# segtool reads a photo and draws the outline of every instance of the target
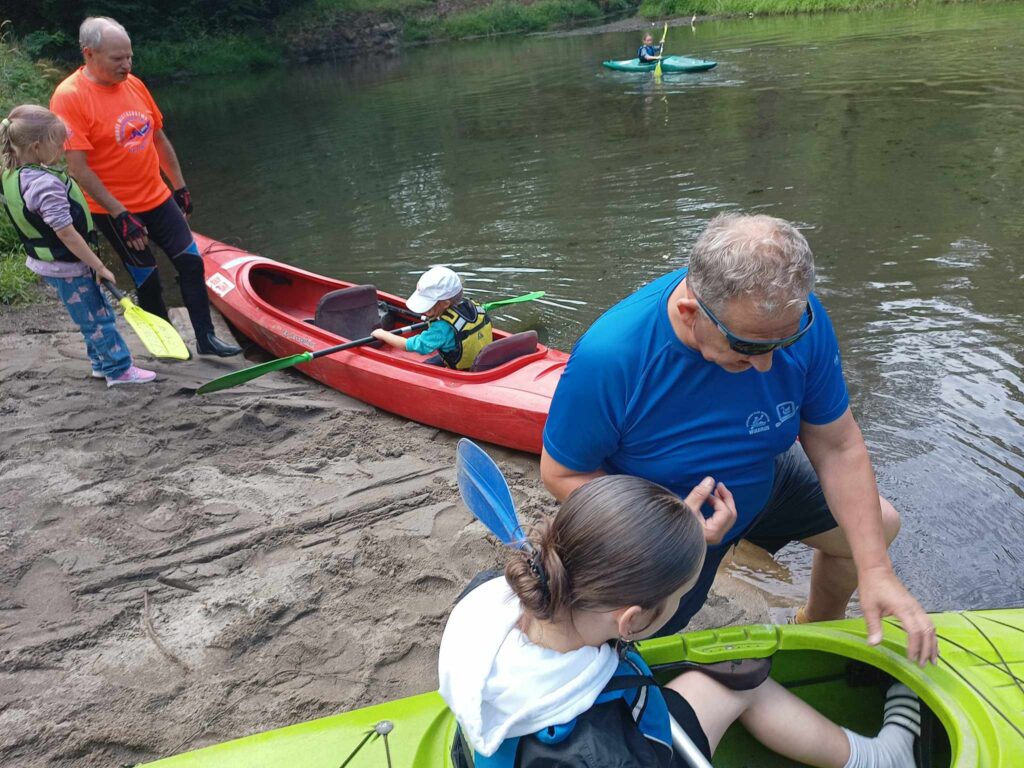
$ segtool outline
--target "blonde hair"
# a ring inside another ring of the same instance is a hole
[[[31,145],[37,142],[58,146],[62,146],[67,136],[67,129],[59,117],[46,108],[34,105],[21,105],[14,108],[6,119],[0,122],[0,172],[13,170],[26,162],[25,153]]]

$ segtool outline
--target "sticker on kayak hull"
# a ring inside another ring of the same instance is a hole
[[[222,298],[236,286],[220,273],[216,273],[206,280],[207,287],[217,295]]]

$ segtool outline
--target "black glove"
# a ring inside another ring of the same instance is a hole
[[[184,214],[187,216],[191,214],[193,210],[193,206],[191,196],[187,186],[183,186],[173,192],[173,197],[176,203]]]
[[[128,211],[125,211],[115,217],[115,227],[122,240],[126,246],[129,241],[144,238],[148,235],[147,230],[143,222],[133,214]]]

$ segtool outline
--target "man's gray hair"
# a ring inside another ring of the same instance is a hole
[[[692,251],[687,279],[692,291],[717,314],[724,311],[728,301],[740,297],[753,298],[759,312],[769,315],[790,307],[804,307],[816,279],[813,255],[805,238],[794,226],[785,220],[765,215],[745,215],[730,213],[720,215],[711,221],[699,237]]]
[[[126,29],[118,22],[112,18],[103,16],[87,17],[80,26],[79,35],[80,50],[87,49],[96,50],[100,49],[104,32],[109,29],[115,29],[128,36]]]

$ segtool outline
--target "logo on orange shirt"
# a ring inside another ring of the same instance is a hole
[[[152,122],[149,117],[140,112],[132,110],[121,113],[115,125],[115,136],[118,144],[129,152],[134,153],[142,151],[148,146],[152,131]]]

